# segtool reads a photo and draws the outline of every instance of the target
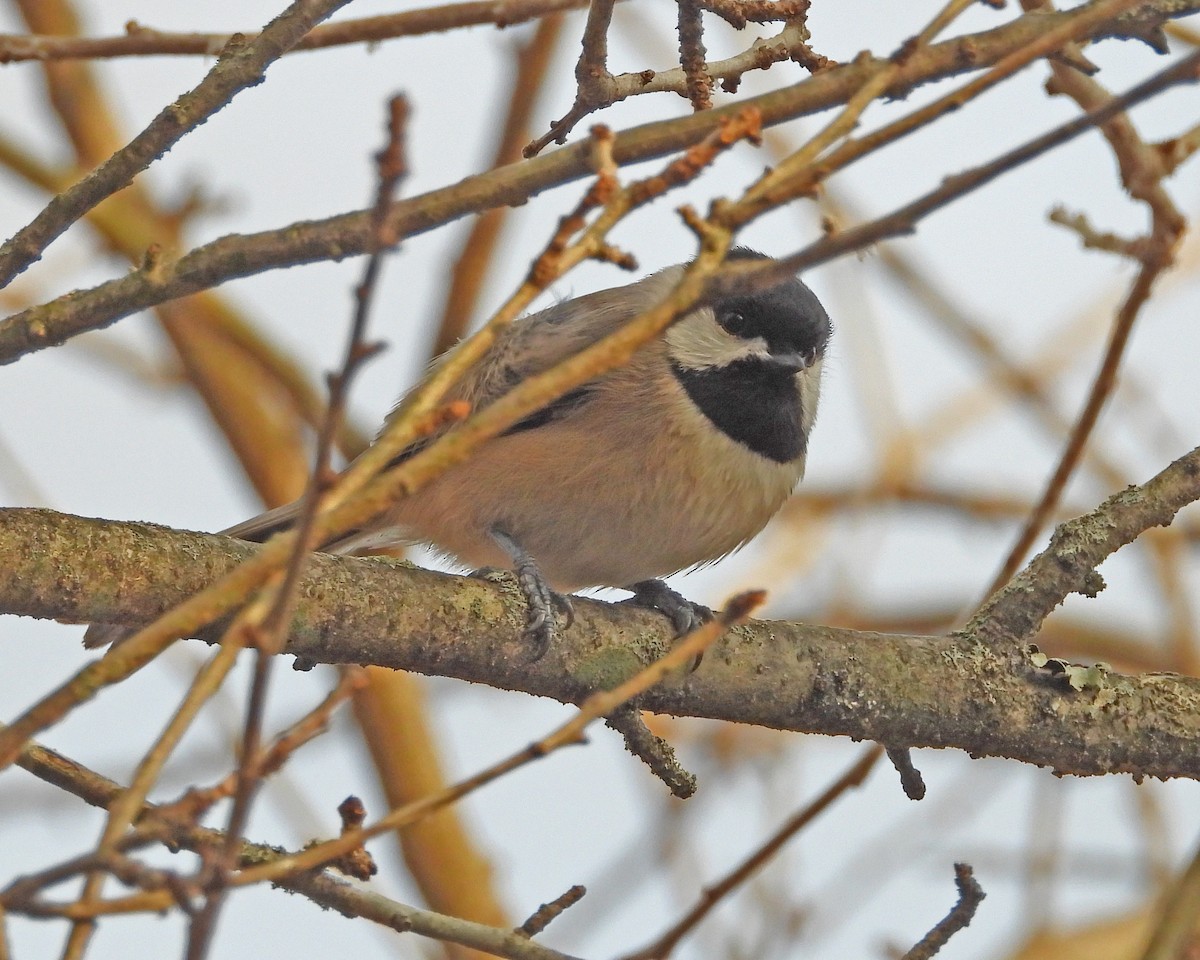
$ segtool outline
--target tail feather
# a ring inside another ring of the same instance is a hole
[[[136,632],[137,628],[132,628],[121,624],[99,623],[92,623],[86,630],[83,639],[83,647],[90,649],[100,648],[111,644],[116,645],[126,640]]]

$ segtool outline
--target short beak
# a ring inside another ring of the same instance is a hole
[[[770,355],[768,362],[779,369],[794,373],[802,371],[812,365],[816,358],[814,354],[809,353],[789,352],[787,353],[774,353]]]

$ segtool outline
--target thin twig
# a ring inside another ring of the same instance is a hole
[[[668,788],[673,796],[679,799],[687,799],[695,794],[697,787],[697,778],[682,766],[669,742],[653,733],[642,718],[640,710],[634,705],[626,705],[607,717],[605,721],[608,726],[621,735],[629,752],[643,761],[650,769]]]
[[[203,669],[198,672],[184,699],[163,732],[142,760],[128,789],[109,806],[107,820],[94,855],[101,858],[115,854],[116,842],[135,819],[165,764],[201,709],[218,690],[236,661],[240,647],[231,641],[218,649]],[[64,958],[74,958],[82,956],[95,929],[94,918],[89,916],[74,923],[64,950]],[[89,872],[78,902],[84,912],[99,900],[103,887],[104,874],[97,872]]]
[[[686,80],[687,95],[695,112],[712,109],[712,95],[713,79],[707,70],[706,61],[707,55],[703,39],[703,24],[700,5],[696,0],[678,0],[677,4],[680,65]]]
[[[587,5],[587,0],[472,0],[377,16],[346,20],[316,27],[285,54],[342,45],[378,42],[486,24],[504,28]],[[217,56],[231,37],[239,36],[247,40],[257,39],[254,31],[235,31],[208,33],[180,33],[157,30],[130,20],[125,35],[108,37],[86,37],[43,35],[0,35],[0,64],[27,61],[45,62],[59,60],[171,55]]]
[[[922,800],[927,790],[922,776],[913,763],[910,748],[888,746],[886,750],[887,756],[900,776],[903,791],[908,798],[914,800]]]
[[[931,43],[936,35],[971,5],[975,0],[950,0],[920,33],[906,42],[887,64],[852,96],[843,111],[810,141],[763,176],[754,187],[740,215],[744,222],[791,198],[808,195],[831,174],[955,110],[1039,58],[1054,51],[1135,5],[1140,0],[1099,0],[1080,13],[1080,19],[1062,23],[1001,58],[987,72],[959,88],[865,136],[847,140],[823,157],[822,152],[843,136],[848,136],[869,104],[891,88],[907,64]]]
[[[611,102],[612,77],[607,67],[607,36],[615,0],[590,0],[580,56],[575,69],[577,89],[575,102],[565,116],[552,124],[549,132],[526,146],[523,151],[525,158],[532,158],[551,142],[564,143],[567,135],[580,120],[599,107]]]
[[[263,750],[255,765],[260,777],[267,777],[281,769],[286,762],[299,748],[327,730],[331,715],[340,705],[353,696],[365,681],[363,668],[350,665],[339,671],[339,681],[322,701],[276,736],[270,745]],[[161,806],[168,816],[177,816],[195,822],[216,803],[235,794],[239,781],[238,772],[234,771],[218,784],[205,788],[190,788],[180,799]]]
[[[1146,204],[1151,214],[1151,233],[1141,244],[1139,272],[1116,315],[1108,343],[1085,402],[1043,492],[984,596],[990,595],[1014,574],[1048,521],[1080,461],[1093,430],[1116,384],[1116,378],[1131,332],[1160,275],[1173,264],[1174,254],[1187,224],[1161,184],[1166,172],[1160,153],[1142,142],[1123,111],[1112,111],[1103,128],[1120,166],[1123,184],[1132,195]],[[1067,92],[1092,113],[1124,99],[1112,97],[1094,81],[1056,63],[1053,92]]]
[[[785,844],[847,791],[861,785],[883,752],[883,747],[873,746],[866,751],[848,770],[816,798],[792,816],[754,852],[719,881],[703,890],[697,904],[679,921],[646,947],[624,956],[620,960],[665,960],[683,938],[691,932],[716,906],[720,901],[740,886],[778,853]]]
[[[736,283],[739,289],[767,289],[798,273],[848,252],[864,248],[882,240],[910,234],[921,219],[1015,168],[1069,141],[1106,121],[1115,115],[1174,86],[1196,82],[1200,77],[1200,56],[1200,52],[1185,57],[1099,108],[1066,123],[984,164],[945,178],[938,187],[887,214],[865,224],[824,237],[795,254],[760,264],[737,264],[726,267],[714,282],[707,296],[720,296],[725,283]]]
[[[349,831],[336,839],[317,844],[268,864],[245,868],[231,880],[232,885],[243,886],[264,882],[276,882],[279,878],[319,867],[371,838],[422,818],[514,770],[563,747],[582,743],[584,730],[592,721],[611,713],[624,703],[653,687],[673,672],[688,664],[723,635],[731,626],[743,622],[765,598],[761,592],[748,592],[731,598],[714,620],[701,626],[678,641],[671,651],[610,691],[599,691],[584,700],[575,716],[547,736],[505,759],[454,785],[406,806],[393,810],[370,826]]]
[[[50,243],[97,204],[132,181],[134,177],[243,90],[260,82],[267,67],[316,25],[350,0],[294,0],[291,6],[271,22],[253,42],[227,44],[218,61],[199,84],[160,113],[138,136],[71,188],[57,195],[38,216],[0,246],[0,288],[5,286],[38,258]]]
[[[85,330],[101,328],[136,311],[236,278],[275,268],[362,253],[370,247],[367,217],[361,212],[244,236],[232,235],[196,249],[176,261],[161,263],[153,277],[141,269],[87,291],[79,291],[0,321],[0,364],[11,362],[27,353],[58,344]],[[591,172],[591,145],[581,143],[534,160],[466,178],[459,183],[394,205],[390,216],[400,236],[428,230],[468,213],[514,203]],[[896,83],[896,91],[992,63],[1089,10],[1089,6],[1063,13],[1028,15],[995,30],[953,39],[930,47],[908,59]],[[761,110],[764,124],[774,124],[846,101],[881,64],[877,61],[850,64],[824,71],[805,82],[741,102]],[[665,155],[697,141],[741,108],[735,104],[679,119],[649,124],[617,136],[613,154],[618,163],[627,164]],[[1129,35],[1129,20],[1096,23],[1084,39]],[[1200,0],[1190,0],[1181,7],[1177,2],[1158,17],[1179,16],[1200,8]]]
[[[565,954],[545,947],[511,930],[499,929],[403,904],[368,890],[342,882],[324,874],[305,873],[279,880],[278,886],[303,895],[323,907],[351,917],[358,916],[399,932],[408,932],[477,949],[513,960],[574,960]],[[121,794],[125,788],[67,758],[36,744],[30,744],[22,754],[19,764],[34,775],[101,808]],[[221,832],[166,816],[172,827],[161,835],[177,847],[198,852],[223,845]],[[279,856],[281,851],[267,845],[244,842],[239,850],[242,864],[262,863]],[[173,896],[162,890],[141,894],[141,901],[123,904],[128,908],[161,911],[175,905]],[[140,830],[155,819],[158,808],[148,803],[142,810]],[[70,906],[52,915],[70,917]],[[74,865],[73,874],[87,869],[86,863]]]
[[[386,210],[407,170],[403,143],[409,108],[403,97],[393,97],[389,103],[386,145],[377,156],[378,182],[373,210],[374,247],[364,266],[363,278],[356,290],[354,314],[340,371],[329,378],[330,398],[327,413],[319,433],[314,468],[300,505],[294,549],[272,603],[260,624],[246,624],[253,629],[257,650],[242,739],[237,785],[226,831],[226,842],[219,859],[212,864],[205,905],[193,919],[189,929],[187,960],[201,960],[206,956],[226,892],[226,879],[234,864],[251,805],[263,773],[258,764],[268,688],[276,655],[282,650],[298,598],[298,587],[307,554],[318,545],[316,517],[322,495],[332,485],[331,457],[354,376],[377,350],[366,342],[366,326],[383,256],[393,248],[396,238],[387,223]]]
[[[586,893],[586,888],[581,885],[574,885],[550,903],[542,904],[517,930],[520,935],[531,938],[543,932],[548,925],[565,911],[579,902]]]
[[[811,4],[811,0],[696,0],[697,6],[722,18],[732,27],[739,30],[744,28],[749,23],[766,23],[784,19],[802,18],[806,16]]]
[[[940,922],[903,956],[902,960],[928,960],[937,954],[954,934],[969,925],[986,894],[974,878],[972,868],[964,863],[955,863],[955,880],[959,895],[959,900],[946,917]]]
[[[493,207],[475,218],[470,231],[456,258],[447,283],[447,292],[430,357],[440,356],[461,339],[475,311],[488,266],[493,258],[503,225],[508,220],[509,206]],[[562,32],[563,16],[556,14],[544,17],[529,42],[512,50],[515,73],[506,116],[491,164],[492,169],[520,160],[523,143],[528,139],[532,113]]]

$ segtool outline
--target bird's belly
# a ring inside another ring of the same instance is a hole
[[[397,512],[396,521],[415,537],[429,542],[469,566],[511,566],[511,561],[489,535],[498,526],[525,548],[555,589],[569,591],[589,586],[621,586],[674,573],[718,558],[737,549],[760,531],[788,497],[802,474],[802,462],[776,465],[731,442],[714,443],[699,451],[678,437],[657,437],[648,444],[627,436],[621,443],[603,443],[587,431],[556,429],[517,433],[489,442],[472,457],[405,501]]]

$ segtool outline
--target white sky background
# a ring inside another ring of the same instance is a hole
[[[942,953],[947,959],[988,956],[1023,926],[1029,906],[1019,856],[1032,830],[1064,836],[1066,879],[1048,910],[1063,920],[1095,919],[1136,902],[1143,879],[1130,869],[1144,846],[1129,780],[1061,781],[1021,765],[925,751],[915,757],[930,786],[929,799],[912,805],[884,767],[789,847],[763,889],[804,907],[809,939],[773,954],[720,911],[678,956],[719,956],[729,936],[752,956],[878,957],[885,942],[908,946],[952,905],[952,861],[970,860],[989,895],[974,924]],[[361,208],[369,201],[386,97],[401,90],[411,99],[409,197],[484,168],[508,92],[509,46],[532,28],[480,29],[293,55],[179,145],[147,175],[158,197],[180,198],[195,184],[220,207],[191,223],[191,244]],[[806,736],[732,777],[684,742],[681,757],[703,780],[688,810],[707,838],[683,877],[659,872],[665,790],[600,727],[589,746],[555,755],[470,799],[464,807],[496,866],[498,883],[516,920],[577,882],[590,894],[549,930],[544,942],[592,959],[639,947],[790,812],[842,771],[862,747]],[[150,317],[142,315],[0,370],[0,503],[218,530],[260,509],[198,399],[184,388],[137,385],[98,356],[112,343],[157,361],[169,353]],[[1111,256],[1081,250],[1077,238],[1044,219],[1055,203],[1086,211],[1098,227],[1129,236],[1145,229],[1145,212],[1122,195],[1109,150],[1094,132],[933,216],[904,245],[1019,357],[1028,357],[1077,317],[1124,294],[1134,267]],[[979,378],[979,366],[934,329],[866,254],[808,274],[837,329],[806,483],[828,488],[861,481],[879,467],[878,418],[862,402],[866,380],[888,404],[889,382],[902,400],[883,422],[896,433],[931,416]],[[881,611],[981,591],[1015,536],[1006,525],[953,526],[934,513],[884,520],[876,513],[838,526],[843,541],[799,587],[774,594],[775,612],[815,617],[833,600],[868,598]],[[1098,427],[1111,455],[1140,482],[1200,441],[1196,271],[1166,277],[1132,337],[1126,388]],[[1048,71],[1038,64],[960,112],[832,181],[867,214],[888,211],[941,181],[1077,114],[1075,103],[1037,93]],[[357,380],[351,410],[358,423],[376,423],[421,369],[444,278],[467,222],[410,239],[386,267],[371,332],[391,345]],[[212,956],[417,955],[420,942],[320,911],[302,898],[259,889],[231,897]],[[308,749],[261,797],[248,836],[293,846],[336,831],[335,804],[353,791],[377,814],[384,807],[348,716]],[[316,373],[340,357],[359,261],[275,271],[220,288]],[[45,742],[119,780],[164,721],[200,652],[187,645],[55,728]],[[441,680],[429,685],[449,765],[464,775],[542,735],[569,712],[556,704]],[[0,867],[5,878],[94,844],[102,819],[18,770],[0,774]],[[1059,449],[1006,399],[1000,413],[937,460],[940,481],[1022,493],[1040,489]],[[80,628],[0,617],[0,700],[6,720],[81,664]],[[743,187],[767,159],[742,144],[694,188],[642,210],[616,233],[648,271],[689,257],[694,244],[672,209]],[[809,23],[819,52],[846,61],[864,46],[885,55],[941,4],[816,0]],[[119,33],[128,19],[166,30],[252,29],[276,15],[283,2],[128,0],[83,6],[92,34]],[[183,57],[107,61],[100,70],[131,136],[212,64]],[[577,182],[534,199],[511,218],[484,308],[499,305],[584,186]],[[160,797],[225,771],[247,679],[239,674],[163,780]],[[40,300],[121,274],[127,265],[101,252],[86,230],[71,231],[18,283]],[[1155,633],[1162,623],[1144,555],[1129,551],[1103,568],[1111,588],[1096,601],[1069,600],[1071,609]],[[673,4],[636,0],[655,22],[655,36],[620,9],[611,45],[614,70],[671,65]],[[61,149],[38,127],[40,82],[34,65],[0,67],[0,126],[48,157]],[[105,920],[90,957],[171,956],[183,925],[174,920]],[[741,239],[770,254],[796,250],[817,236],[812,208],[804,203],[755,223]],[[1167,63],[1143,45],[1110,41],[1088,50],[1108,88],[1119,92]],[[767,553],[755,549],[679,582],[691,597],[715,604],[756,576]],[[1177,863],[1200,835],[1194,783],[1150,786],[1167,808],[1168,852]],[[1133,115],[1147,140],[1173,135],[1196,123],[1200,97],[1194,87],[1167,93]],[[286,723],[321,697],[330,675],[279,671],[272,693],[274,721]],[[568,108],[582,14],[574,14],[537,118],[540,130]],[[1059,388],[1060,409],[1073,419],[1097,362],[1109,310]],[[599,118],[617,129],[690,109],[666,93],[620,104]],[[47,956],[60,949],[63,926],[9,920],[15,957]],[[44,199],[21,185],[0,184],[0,235],[28,222]],[[556,291],[565,296],[627,281],[614,267],[584,266]],[[387,842],[375,842],[384,893],[416,900]],[[868,129],[951,87],[946,82],[866,113]],[[1194,161],[1169,187],[1185,215],[1200,209]],[[707,18],[710,59],[726,56],[748,42]],[[953,32],[983,29],[1015,14],[979,8],[960,19]],[[392,12],[408,5],[361,0],[342,11],[342,18]],[[783,63],[747,91],[801,79],[801,68]],[[1067,499],[1091,505],[1108,493],[1083,475]],[[817,127],[812,117],[783,129],[794,140]],[[0,8],[0,30],[21,29],[7,8]]]

